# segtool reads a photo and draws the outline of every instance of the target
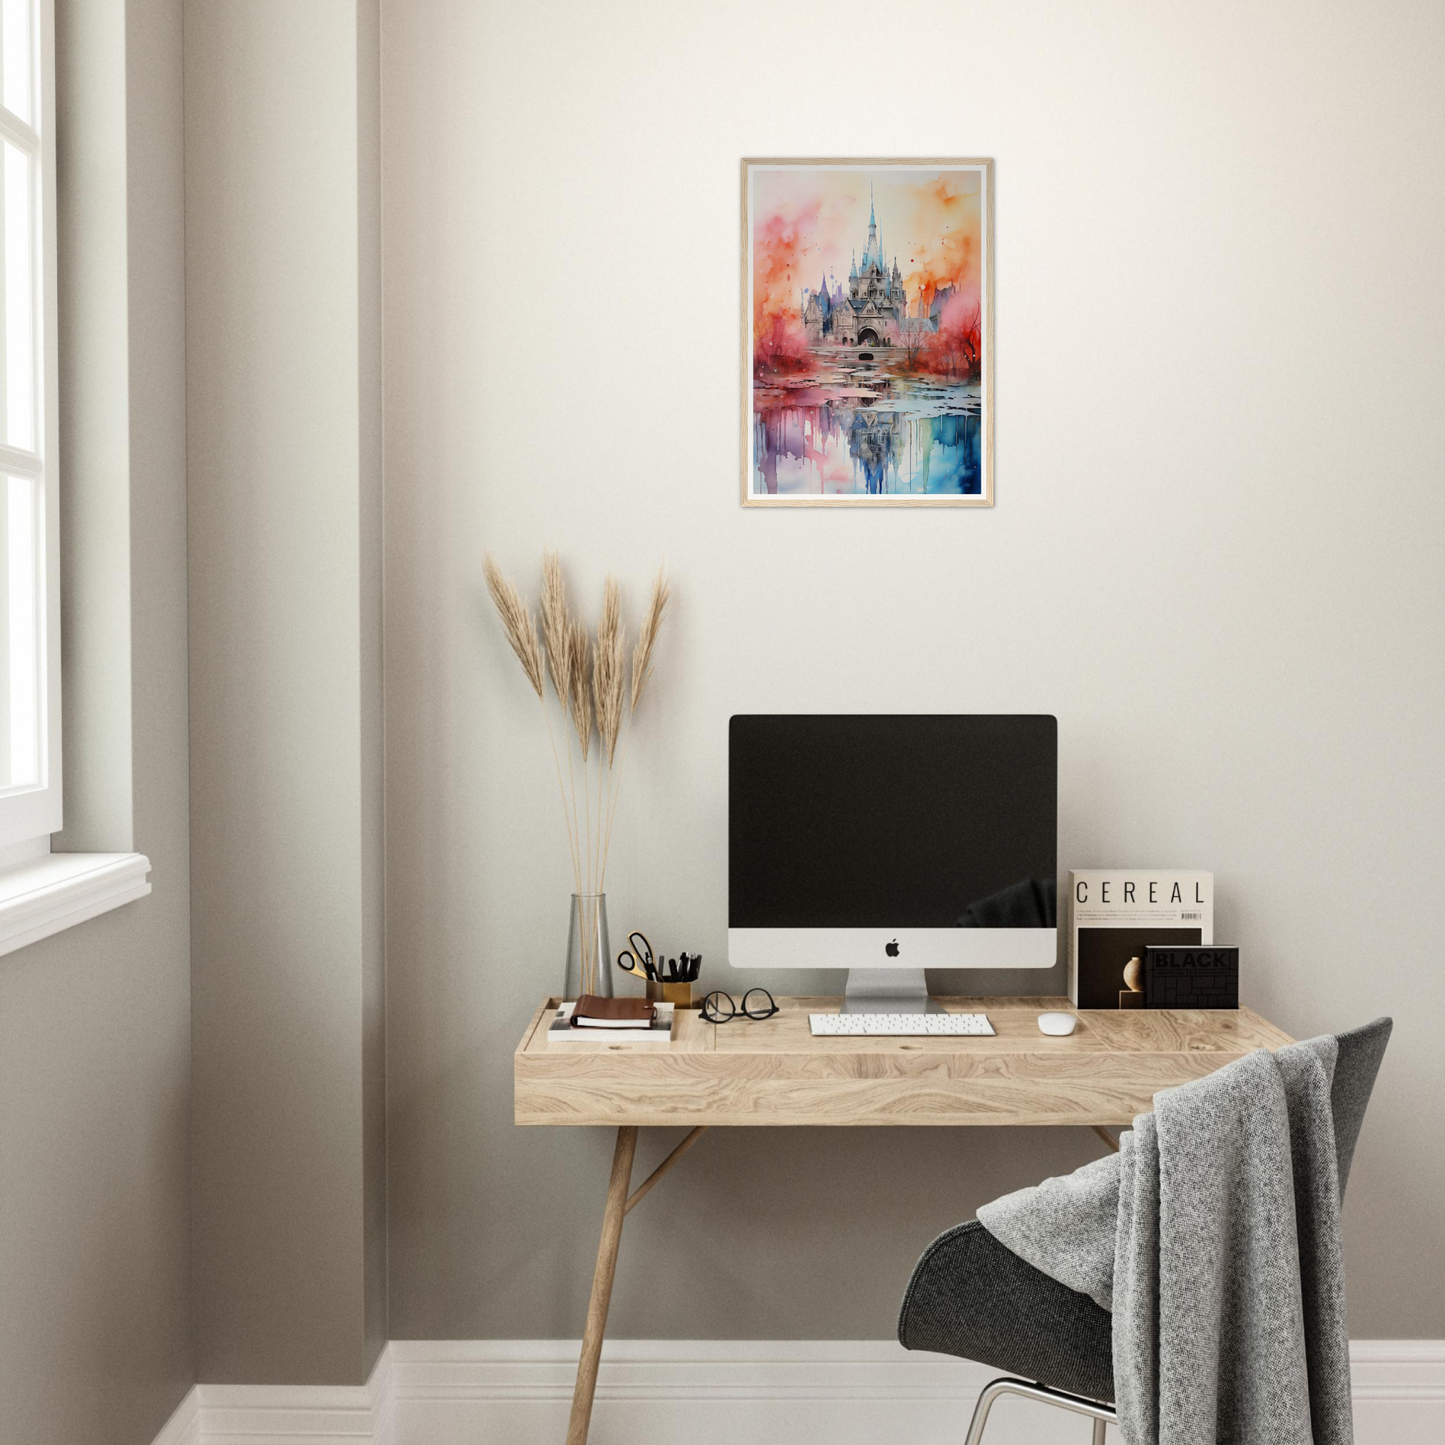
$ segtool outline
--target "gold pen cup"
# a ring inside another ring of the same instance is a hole
[[[656,1002],[669,1002],[680,1008],[689,1009],[693,1007],[693,986],[691,982],[671,983],[659,981],[648,981],[646,985],[646,995],[649,1000]]]

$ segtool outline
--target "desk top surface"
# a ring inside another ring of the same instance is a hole
[[[780,1013],[770,1019],[708,1024],[696,1010],[679,1010],[671,1044],[547,1044],[545,1030],[559,1001],[548,998],[533,1015],[514,1056],[515,1118],[519,1125],[591,1124],[776,1126],[783,1125],[1123,1125],[1151,1109],[1153,1092],[1203,1076],[1259,1047],[1273,1049],[1291,1041],[1289,1036],[1249,1009],[1079,1011],[1076,1031],[1065,1037],[1044,1036],[1036,1021],[1041,1011],[1073,1011],[1066,999],[1053,997],[944,998],[937,1000],[948,1012],[985,1012],[996,1031],[994,1036],[900,1037],[812,1036],[808,1012],[838,1010],[838,997],[779,997]]]

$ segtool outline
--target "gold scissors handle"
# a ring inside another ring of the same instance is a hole
[[[653,951],[650,943],[640,931],[634,931],[628,935],[629,948],[622,951],[617,958],[617,966],[623,971],[634,975],[647,981],[652,981],[656,976]]]

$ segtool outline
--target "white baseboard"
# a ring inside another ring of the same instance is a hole
[[[356,1386],[199,1385],[192,1388],[153,1445],[315,1445],[319,1442],[350,1442],[354,1445],[396,1445],[394,1370],[389,1346],[382,1354],[368,1383]]]
[[[603,1352],[590,1445],[735,1445],[740,1440],[785,1439],[792,1445],[935,1445],[960,1438],[979,1389],[1000,1371],[949,1357],[908,1352],[891,1341],[626,1341],[610,1341]],[[197,1386],[154,1445],[311,1445],[331,1441],[378,1445],[553,1445],[565,1435],[578,1341],[393,1341],[367,1384],[353,1387]],[[1445,1341],[1371,1341],[1351,1344],[1357,1445],[1436,1445],[1445,1438]],[[990,1420],[989,1445],[1078,1445],[1078,1418],[1021,1400],[1004,1398]]]

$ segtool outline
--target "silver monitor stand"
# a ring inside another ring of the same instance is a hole
[[[840,1013],[942,1013],[941,1006],[929,997],[924,968],[850,968]]]

